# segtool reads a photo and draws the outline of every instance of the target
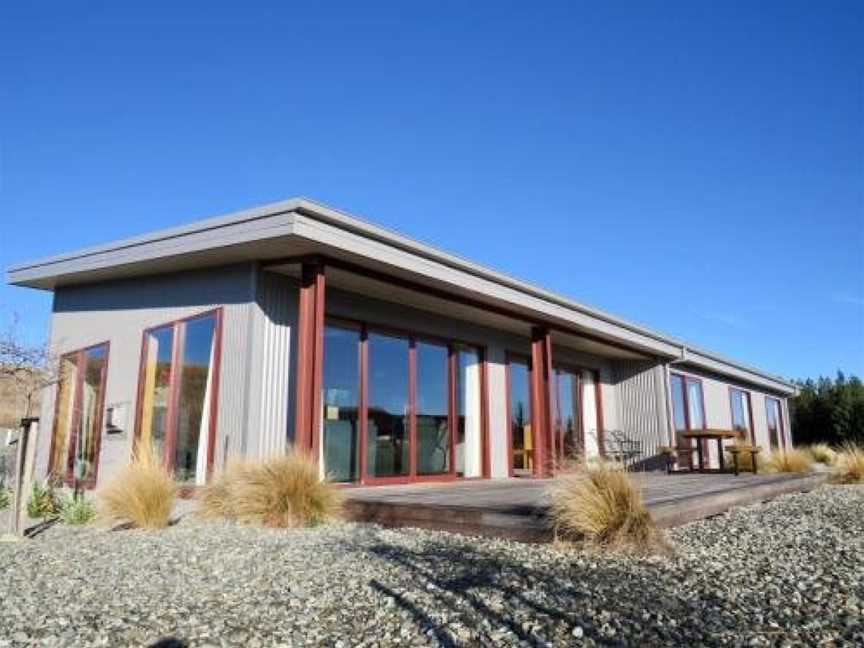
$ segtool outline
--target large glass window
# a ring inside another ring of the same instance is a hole
[[[533,443],[531,425],[530,384],[530,372],[528,362],[519,359],[511,358],[508,364],[509,380],[509,419],[512,453],[513,473],[517,475],[531,474],[534,467]]]
[[[455,345],[454,350],[456,361],[456,395],[457,401],[456,470],[457,474],[472,477],[480,476],[482,472],[481,445],[481,420],[480,357],[477,349],[461,345]]]
[[[52,449],[50,463],[50,471],[55,478],[64,479],[71,483],[78,481],[85,485],[95,484],[97,472],[107,368],[108,347],[107,343],[64,355],[61,359],[55,415],[52,437]]]
[[[219,311],[214,311],[196,317],[148,330],[144,335],[144,348],[140,378],[138,432],[140,443],[151,446],[173,471],[178,481],[201,484],[205,482],[215,424],[212,414],[217,393],[216,374],[219,328]]]
[[[732,425],[733,429],[739,432],[739,433],[744,440],[753,440],[752,435],[751,423],[750,402],[749,393],[739,389],[731,388],[730,390]]]
[[[359,436],[360,380],[360,330],[332,325],[327,325],[324,332],[323,407],[324,462],[326,476],[329,480],[338,482],[355,481],[359,478],[360,440]]]
[[[450,472],[451,438],[449,426],[449,373],[448,350],[446,346],[424,342],[417,342],[416,347],[417,368],[416,399],[417,455],[417,472],[421,475],[441,474]]]
[[[386,477],[408,475],[410,470],[409,437],[409,343],[407,339],[370,332],[368,342],[367,467],[371,477]]]
[[[781,448],[781,442],[785,447],[785,440],[783,437],[781,408],[779,400],[771,397],[766,397],[765,402],[766,406],[767,424],[769,436],[769,442],[772,450]]]

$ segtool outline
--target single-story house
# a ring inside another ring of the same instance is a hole
[[[742,437],[767,449],[790,446],[788,398],[796,388],[783,379],[482,266],[308,199],[293,199],[15,266],[8,271],[8,283],[53,292],[50,343],[60,361],[59,379],[43,398],[36,473],[94,486],[127,462],[136,439],[149,440],[183,483],[199,486],[231,457],[264,457],[293,445],[313,453],[323,474],[334,481],[367,484],[548,475],[575,453],[590,456],[627,449],[650,466],[662,446],[683,446],[683,432],[707,427],[739,430]],[[678,462],[689,463],[691,453],[681,453]]]

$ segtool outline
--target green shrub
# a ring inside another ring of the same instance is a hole
[[[96,514],[95,507],[82,496],[77,498],[71,497],[62,502],[60,516],[64,523],[72,525],[82,525],[90,523],[95,518]]]
[[[27,512],[30,518],[48,518],[59,514],[61,508],[60,503],[53,487],[50,483],[34,482],[32,490],[31,496],[27,503]]]
[[[11,501],[11,494],[9,490],[4,487],[0,487],[0,510],[3,510],[9,506]]]

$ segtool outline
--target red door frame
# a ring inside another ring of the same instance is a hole
[[[755,429],[753,415],[752,400],[750,392],[741,388],[729,385],[730,407],[730,419],[732,428],[734,429],[734,402],[733,397],[735,392],[738,392],[746,396],[749,422],[749,440],[745,434],[745,440],[755,446],[756,442]]]
[[[778,437],[778,448],[786,449],[786,442],[783,425],[782,402],[777,398],[766,395],[765,397],[766,409],[766,422],[769,438],[769,446],[771,446],[771,431],[769,423],[768,413],[769,403],[774,403],[776,406],[776,417],[775,421],[776,429],[776,433]],[[772,445],[771,450],[774,449]]]
[[[690,417],[690,397],[688,387],[688,381],[698,383],[699,386],[702,416],[702,430],[707,429],[707,412],[705,408],[704,385],[702,378],[693,376],[680,372],[670,371],[670,394],[672,390],[672,376],[676,376],[682,379],[684,412],[686,431],[691,431],[694,429]],[[707,457],[708,447],[706,440],[701,440],[703,454]],[[692,453],[688,453],[688,465],[692,468]],[[674,397],[672,400],[673,426],[674,427]],[[675,437],[675,443],[677,447],[677,434],[680,430],[674,429]]]

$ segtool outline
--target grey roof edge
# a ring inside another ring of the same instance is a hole
[[[167,240],[292,211],[385,243],[450,267],[516,290],[560,306],[580,312],[608,323],[670,345],[681,347],[681,359],[687,356],[688,362],[694,362],[694,353],[771,382],[777,389],[794,393],[794,384],[782,378],[724,356],[689,344],[682,340],[550,291],[497,270],[481,265],[346,212],[307,198],[298,197],[233,212],[149,233],[18,264],[7,269],[7,283],[17,284],[15,274],[26,272],[32,280],[34,272],[50,277],[52,265],[155,242]]]

